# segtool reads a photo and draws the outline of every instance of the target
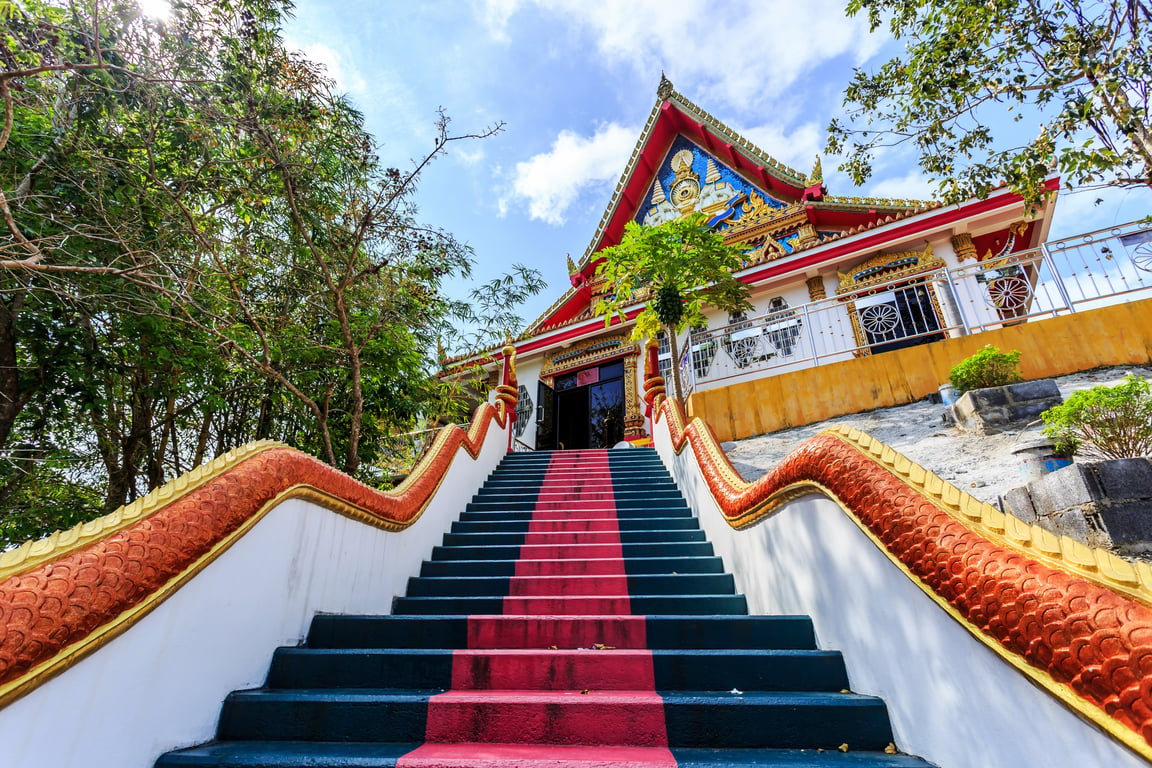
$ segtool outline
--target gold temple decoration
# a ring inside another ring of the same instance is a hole
[[[822,164],[820,155],[817,155],[815,159],[815,165],[805,181],[806,186],[814,186],[823,182]]]
[[[806,280],[806,284],[808,291],[810,301],[817,301],[826,298],[826,288],[822,276],[817,275]]]
[[[835,294],[839,295],[897,278],[931,270],[945,265],[942,259],[936,257],[930,244],[926,242],[924,249],[891,253],[881,253],[850,269],[848,273],[838,272],[839,285]]]
[[[935,255],[930,243],[926,242],[923,250],[879,254],[850,269],[848,273],[838,272],[839,284],[835,295],[842,295],[905,277],[910,277],[945,265],[942,259]],[[871,354],[867,337],[861,324],[855,301],[848,301],[847,308],[858,349],[853,355],[860,357]],[[943,315],[937,294],[931,285],[925,284],[939,327],[944,327]]]
[[[625,368],[625,438],[629,439],[646,437],[647,433],[644,427],[645,421],[643,414],[640,408],[640,400],[637,389],[637,370],[639,355],[639,348],[635,354],[629,354],[624,358]]]
[[[815,229],[814,224],[808,223],[800,227],[797,238],[793,245],[795,249],[804,248],[820,243],[820,238]]]
[[[808,215],[802,203],[797,203],[776,207],[769,204],[760,196],[753,193],[741,207],[743,216],[731,223],[724,232],[725,242],[747,241],[760,236],[785,233],[799,229],[808,223]]]
[[[963,261],[967,259],[978,260],[977,251],[970,233],[960,233],[951,237],[951,242],[958,261]]]

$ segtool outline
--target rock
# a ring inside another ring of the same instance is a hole
[[[956,424],[967,431],[986,435],[999,433],[1015,425],[1026,424],[1039,418],[1042,412],[1064,401],[1055,381],[1049,378],[999,387],[972,390],[963,394],[952,407],[952,413]]]

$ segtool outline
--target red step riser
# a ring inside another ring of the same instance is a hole
[[[563,521],[577,519],[617,520],[617,511],[613,508],[606,508],[602,505],[586,509],[575,509],[570,505],[546,510],[536,509],[530,519],[530,523],[537,521]]]
[[[566,559],[518,560],[515,564],[514,577],[555,576],[621,575],[625,568],[623,560],[610,558],[592,559],[577,559]]]
[[[537,576],[517,576],[510,579],[509,597],[532,597],[613,596],[628,594],[627,576],[617,574],[606,575],[577,576],[571,575]],[[579,567],[580,560],[557,561]]]
[[[397,764],[398,768],[674,768],[677,764],[668,748],[558,746],[554,745],[504,745],[465,743],[461,744],[427,744],[401,758]]]
[[[631,614],[630,598],[624,595],[609,597],[578,596],[566,597],[503,597],[503,614],[508,615],[575,615],[582,616],[627,615]]]
[[[530,532],[525,535],[523,545],[569,545],[592,544],[620,544],[619,530],[583,532],[576,531],[572,532],[559,531],[534,533]]]
[[[595,532],[610,531],[618,534],[619,530],[617,519],[606,517],[602,518],[550,519],[538,519],[534,517],[530,522],[527,534],[534,534],[560,532]]]
[[[559,691],[563,690],[632,691],[653,690],[655,685],[651,651],[641,650],[601,650],[553,651],[532,649],[521,651],[488,651],[466,650],[455,652],[453,659],[452,690],[485,690],[490,689]]]
[[[612,498],[600,500],[577,501],[569,500],[537,500],[535,511],[566,511],[570,517],[589,517],[583,512],[586,510],[610,508],[615,518],[615,509],[608,507],[614,503]]]
[[[668,746],[662,700],[656,692],[591,692],[586,695],[576,691],[563,693],[516,692],[516,696],[499,696],[491,692],[449,691],[432,697],[429,702],[426,742],[445,743],[464,741],[488,743],[517,744],[656,747]]]
[[[575,649],[599,643],[623,649],[643,649],[647,646],[645,616],[614,616],[579,618],[557,617],[527,617],[507,615],[502,617],[490,616],[473,616],[468,618],[468,649],[545,649],[555,647],[561,649]]]
[[[544,559],[559,560],[579,558],[602,558],[622,559],[622,544],[609,544],[577,545],[523,545],[520,549],[521,558],[532,559]]]

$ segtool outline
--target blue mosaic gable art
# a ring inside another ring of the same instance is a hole
[[[647,193],[646,202],[636,214],[635,220],[642,225],[652,226],[693,213],[701,212],[708,216],[708,227],[726,229],[750,210],[765,205],[781,209],[786,203],[775,199],[748,182],[724,164],[683,136],[679,136],[674,142]]]

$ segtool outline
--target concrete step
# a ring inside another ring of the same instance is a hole
[[[306,645],[311,648],[548,648],[553,645],[569,649],[589,646],[598,642],[622,648],[679,649],[816,649],[812,622],[807,616],[687,615],[678,614],[665,616],[557,617],[494,615],[477,617],[392,615],[368,616],[340,615],[316,615],[311,624]]]
[[[454,577],[413,577],[408,580],[407,597],[434,597],[455,596],[466,597],[541,596],[570,596],[603,594],[606,585],[621,589],[630,595],[658,595],[727,594],[735,592],[734,578],[728,573],[704,574],[643,574],[629,575],[620,573],[615,575],[482,576]]]
[[[287,691],[263,689],[233,693],[225,700],[218,733],[219,740],[296,740],[380,742],[449,741],[510,743],[659,746],[711,748],[799,748],[836,750],[843,742],[864,750],[882,750],[892,739],[886,708],[878,698],[848,693],[800,692],[764,692],[720,693],[705,691],[516,691],[493,690],[448,692],[380,689],[308,689]]]
[[[596,649],[591,644],[583,649],[342,649],[280,648],[275,654],[266,684],[268,689],[365,688],[564,690],[568,689],[619,690],[639,689],[717,691],[789,691],[804,690],[836,692],[849,687],[843,661],[839,652],[814,650],[712,649],[645,650],[641,649]]]

